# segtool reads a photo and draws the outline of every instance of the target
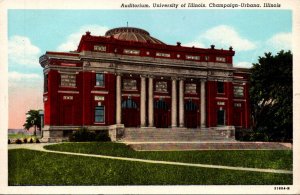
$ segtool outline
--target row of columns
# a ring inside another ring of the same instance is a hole
[[[146,76],[141,76],[140,112],[140,117],[141,127],[145,127],[146,125]],[[153,94],[153,78],[148,76],[148,81],[149,85],[148,86],[148,127],[154,127]],[[177,81],[176,78],[172,78],[172,88],[171,119],[171,127],[177,127],[177,90],[176,85]],[[118,73],[116,83],[116,123],[121,125],[121,77]],[[184,127],[184,80],[180,78],[179,83],[179,127]],[[200,88],[200,111],[201,115],[200,123],[201,127],[205,127],[206,116],[205,107],[205,81],[201,81]]]

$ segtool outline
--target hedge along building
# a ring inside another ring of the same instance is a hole
[[[168,45],[153,37],[147,31],[137,28],[123,27],[109,30],[104,36],[95,36],[88,32],[82,36],[77,50],[73,52],[53,52],[47,51],[40,59],[40,63],[44,70],[44,92],[43,96],[45,113],[43,133],[43,137],[49,141],[61,140],[68,137],[70,133],[83,127],[96,131],[108,131],[112,140],[126,140],[126,135],[151,132],[159,131],[167,136],[170,132],[175,134],[181,132],[178,138],[184,140],[185,135],[194,134],[194,139],[202,139],[195,135],[200,132],[214,133],[226,139],[234,138],[235,128],[249,128],[250,122],[248,83],[249,70],[233,67],[233,57],[235,53],[231,46],[229,50],[217,49],[212,45],[209,49],[182,46],[179,42],[175,45]]]

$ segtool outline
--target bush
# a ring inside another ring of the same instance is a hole
[[[11,142],[9,138],[8,140],[8,144],[11,144]]]
[[[40,143],[39,139],[37,137],[36,139],[36,143]]]
[[[70,137],[69,136],[70,141],[78,142],[93,141],[111,141],[106,131],[102,131],[97,133],[90,131],[86,128],[82,128],[78,131],[76,131],[72,133]]]
[[[17,139],[15,143],[18,144],[22,144],[22,141],[19,139]]]
[[[27,139],[25,137],[23,140],[24,143],[27,143]]]
[[[106,131],[100,131],[100,132],[96,134],[95,139],[95,141],[102,142],[100,141],[105,142],[111,141],[110,137],[108,136],[108,132]]]
[[[30,143],[34,143],[32,137],[29,142]]]

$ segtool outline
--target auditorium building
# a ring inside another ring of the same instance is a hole
[[[107,131],[113,141],[119,141],[126,140],[126,135],[132,134],[147,135],[147,132],[166,132],[166,136],[180,132],[180,136],[184,138],[183,132],[195,134],[194,139],[199,139],[196,134],[200,132],[212,132],[226,139],[234,139],[235,129],[240,128],[246,129],[250,127],[249,87],[249,70],[233,67],[233,57],[235,53],[232,47],[225,49],[217,49],[213,44],[208,48],[186,47],[179,42],[173,45],[169,45],[153,37],[146,31],[142,29],[129,27],[113,28],[106,32],[105,36],[92,35],[89,31],[81,37],[77,50],[68,52],[58,52],[48,51],[40,57],[40,63],[43,68],[44,78],[44,90],[43,94],[44,110],[44,117],[43,138],[49,141],[56,141],[67,139],[72,132],[84,127],[92,131]]]

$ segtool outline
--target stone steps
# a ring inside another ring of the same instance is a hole
[[[197,129],[187,129],[179,128],[173,129],[151,128],[125,128],[124,134],[122,140],[120,141],[129,142],[150,142],[173,141],[203,141],[218,140],[223,141],[234,140],[229,138],[228,138],[224,135],[221,134],[220,131],[215,130]]]

